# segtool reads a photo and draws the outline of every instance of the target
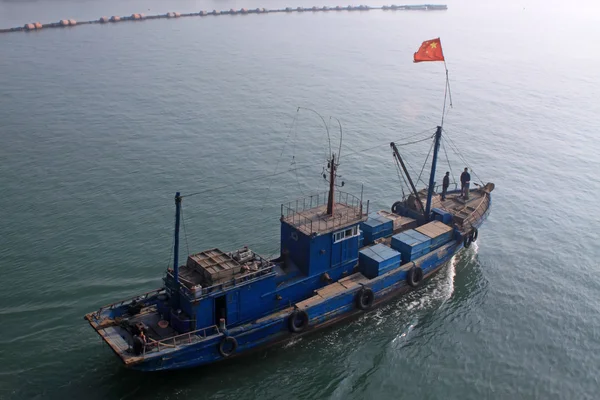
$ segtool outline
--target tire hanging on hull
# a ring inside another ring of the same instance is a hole
[[[221,356],[225,358],[229,357],[232,354],[237,350],[238,344],[237,340],[232,336],[225,336],[219,344],[218,349]]]
[[[294,333],[299,333],[303,331],[308,325],[309,321],[309,317],[306,311],[295,309],[290,315],[288,319],[288,326],[290,331]]]
[[[398,212],[401,205],[402,207],[403,203],[402,201],[397,201],[392,205],[391,209],[392,213],[400,215],[399,214],[399,212]]]
[[[414,288],[420,286],[424,276],[423,271],[420,267],[413,266],[408,272],[407,275],[407,284]]]
[[[371,308],[373,304],[374,300],[374,293],[371,288],[366,287],[362,287],[357,293],[355,297],[355,301],[356,307],[362,310],[367,310]]]
[[[473,228],[469,233],[470,234],[465,235],[463,240],[463,244],[465,248],[469,248],[471,244],[477,240],[478,238],[478,232],[477,228]]]

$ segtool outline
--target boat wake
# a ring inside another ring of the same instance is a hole
[[[441,272],[431,280],[431,282],[423,289],[412,293],[409,297],[410,302],[407,305],[402,311],[409,311],[413,312],[418,310],[422,310],[439,303],[444,303],[449,300],[454,292],[454,280],[456,273],[456,267],[457,261],[455,255],[448,263],[446,268],[443,268]]]
[[[416,319],[410,323],[403,331],[403,332],[398,335],[392,340],[391,344],[396,344],[400,341],[406,339],[408,335],[412,332],[417,323]]]
[[[285,349],[289,348],[298,344],[302,342],[302,337],[295,337],[284,344],[283,347]]]

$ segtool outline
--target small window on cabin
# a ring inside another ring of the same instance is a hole
[[[334,243],[336,243],[349,238],[354,237],[359,235],[359,231],[358,226],[354,226],[354,227],[341,231],[334,233],[333,237],[334,241]]]

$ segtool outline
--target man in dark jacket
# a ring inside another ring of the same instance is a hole
[[[442,201],[446,200],[446,196],[447,190],[449,186],[450,182],[449,177],[449,172],[446,172],[446,174],[443,179],[442,192],[442,193],[441,197]]]
[[[470,180],[471,178],[467,168],[465,168],[463,173],[462,173],[460,178],[461,182],[461,195],[462,195],[464,199],[468,200],[469,198],[469,192]]]

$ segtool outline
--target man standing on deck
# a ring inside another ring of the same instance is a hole
[[[463,173],[462,173],[460,178],[461,182],[461,194],[464,199],[467,200],[469,199],[469,190],[470,180],[471,178],[467,168],[465,168]]]
[[[443,179],[442,192],[441,198],[443,202],[444,201],[446,200],[446,194],[450,183],[449,178],[449,172],[446,172],[446,174]]]

